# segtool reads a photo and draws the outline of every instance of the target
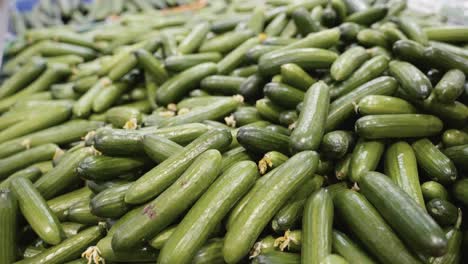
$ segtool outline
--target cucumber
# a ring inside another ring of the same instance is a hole
[[[468,33],[468,28],[465,26],[431,26],[433,27],[428,27],[424,28],[424,32],[425,32],[429,40],[432,40],[444,42],[466,42],[468,41],[468,37],[466,36]]]
[[[219,52],[224,54],[232,50],[248,39],[253,36],[253,32],[249,30],[244,30],[240,31],[233,31],[222,34],[207,40],[203,42],[199,49],[199,52]]]
[[[361,85],[349,93],[332,102],[330,105],[327,120],[325,127],[325,132],[328,132],[332,130],[337,128],[340,124],[352,115],[354,111],[354,104],[364,97],[368,95],[389,95],[393,94],[396,90],[398,85],[394,78],[386,76],[382,76],[367,82]]]
[[[229,73],[245,61],[245,54],[252,48],[256,45],[260,43],[260,37],[254,37],[249,39],[244,42],[239,46],[229,53],[224,56],[217,64],[218,72],[220,74],[227,74]]]
[[[458,210],[456,206],[446,200],[436,198],[429,201],[426,206],[428,212],[431,216],[439,225],[444,227],[446,226],[450,226],[454,225],[457,219],[458,215]]]
[[[231,95],[239,94],[242,83],[246,80],[244,77],[227,76],[221,75],[212,75],[203,79],[200,84],[200,88],[210,93],[216,94]]]
[[[391,61],[389,64],[389,70],[390,74],[396,78],[401,85],[402,88],[412,97],[416,99],[424,99],[428,97],[432,91],[432,87],[431,83],[427,77],[421,71],[411,64],[406,62],[398,61]]]
[[[129,216],[115,231],[112,238],[112,248],[117,251],[134,248],[143,242],[155,237],[158,233],[171,224],[198,199],[216,178],[220,170],[221,158],[221,154],[215,150],[208,150],[195,159],[190,166],[184,166],[185,171],[171,186],[155,199],[145,205],[127,213]],[[127,192],[126,197],[133,192],[132,185]],[[122,217],[126,218],[126,215]]]
[[[41,170],[37,165],[37,163],[33,165],[22,170],[20,170],[10,175],[7,179],[3,180],[0,184],[0,189],[10,188],[9,187],[12,180],[18,177],[23,177],[28,179],[32,182],[34,182],[43,174]]]
[[[434,47],[429,47],[424,50],[423,56],[428,60],[429,66],[435,68],[445,70],[458,69],[462,71],[465,75],[468,74],[468,58],[462,57],[451,52]]]
[[[47,204],[50,209],[57,217],[60,221],[64,221],[67,218],[68,210],[72,205],[82,200],[88,200],[92,197],[93,193],[88,187],[84,187],[74,191],[61,195],[47,201]]]
[[[453,129],[449,129],[443,132],[442,139],[443,144],[445,147],[449,147],[463,145],[468,144],[468,135],[465,131]]]
[[[360,44],[367,47],[374,47],[376,46],[381,47],[387,49],[389,48],[390,44],[384,33],[378,30],[370,29],[363,29],[358,32],[358,33],[356,37],[359,44]]]
[[[340,130],[332,131],[324,135],[320,146],[321,154],[325,157],[331,159],[341,159],[350,151],[354,144],[354,136],[352,132],[348,131]]]
[[[92,214],[90,204],[90,199],[85,199],[87,200],[82,200],[74,204],[68,209],[67,218],[71,221],[85,225],[94,225],[104,220],[104,219]]]
[[[458,214],[458,218],[454,226],[447,231],[445,235],[446,235],[448,242],[448,249],[446,254],[440,257],[435,258],[435,257],[430,258],[429,260],[431,264],[457,263],[460,261],[462,250],[463,235],[461,229],[460,231],[460,227],[462,220],[461,212],[459,209]]]
[[[134,53],[126,53],[123,57],[116,61],[116,63],[113,68],[109,71],[108,76],[109,80],[113,82],[123,79],[123,77],[137,67],[138,63],[138,60]]]
[[[192,263],[197,264],[223,264],[224,262],[223,258],[222,253],[223,240],[219,238],[215,238],[208,240],[208,242],[202,247],[198,250],[193,258]]]
[[[247,255],[249,250],[253,245],[261,232],[275,214],[299,186],[309,177],[314,173],[318,163],[318,155],[312,151],[304,151],[293,156],[287,161],[274,170],[268,180],[268,184],[262,186],[253,194],[244,208],[234,220],[227,231],[223,248],[223,253],[225,261],[229,263],[235,263]]]
[[[217,62],[222,59],[222,55],[217,52],[206,52],[204,53],[191,54],[181,55],[174,55],[169,57],[165,59],[164,63],[164,67],[169,71],[180,72],[197,65],[202,63],[209,62]]]
[[[275,132],[273,132],[265,128],[250,127],[246,126],[239,129],[236,137],[239,143],[246,149],[251,152],[258,154],[263,154],[267,152],[275,150],[285,154],[289,154],[289,137],[285,135]]]
[[[429,201],[433,199],[438,199],[449,200],[449,195],[447,191],[444,186],[437,182],[433,181],[427,181],[422,184],[421,187],[422,192],[423,196],[426,201]]]
[[[301,263],[301,258],[300,254],[283,252],[272,251],[270,252],[263,253],[255,257],[252,262],[254,264],[297,264]]]
[[[66,238],[69,238],[77,234],[85,228],[85,225],[79,223],[69,222],[64,222],[62,223],[61,223],[63,231],[64,231]]]
[[[468,58],[468,52],[464,49],[461,47],[460,47],[453,45],[447,43],[434,41],[430,41],[430,45],[437,48],[444,50],[465,58]]]
[[[146,164],[148,164],[147,159],[139,158],[116,157],[112,157],[101,155],[97,156],[91,156],[87,157],[80,162],[76,169],[77,174],[81,177],[90,180],[98,181],[102,181],[114,179],[120,175],[124,175],[130,173],[137,172],[143,170]]]
[[[56,153],[56,152],[60,150],[57,145],[53,144],[43,144],[45,145],[38,146],[0,160],[0,178],[3,179],[9,176],[15,172],[28,166],[38,162],[51,160]]]
[[[263,78],[261,74],[257,73],[250,76],[243,82],[239,88],[239,93],[248,101],[252,101],[257,99],[261,97],[262,93],[262,89],[265,83],[265,79]]]
[[[316,82],[317,81],[313,78],[306,72],[300,67],[295,64],[289,63],[281,66],[281,72],[282,82],[296,88],[306,91],[310,88],[312,84]]]
[[[262,119],[256,108],[252,106],[246,106],[242,107],[239,107],[233,114],[236,126],[242,126],[259,121],[263,120]]]
[[[353,262],[365,264],[375,264],[376,262],[357,244],[352,240],[345,234],[337,230],[333,230],[332,235],[332,246],[333,252],[337,253],[345,258],[348,262],[352,263]]]
[[[171,78],[164,83],[156,92],[157,98],[157,102],[162,105],[166,105],[170,103],[174,103],[181,99],[182,97],[197,86],[202,79],[217,72],[216,64],[211,62],[207,62],[192,67]]]
[[[288,126],[288,127],[294,123],[298,120],[298,114],[296,110],[287,110],[282,112],[281,112],[279,116],[279,123],[284,126]]]
[[[383,6],[373,6],[364,10],[352,13],[352,14],[347,17],[346,16],[345,22],[353,22],[361,25],[365,25],[368,26],[380,20],[386,16],[388,9],[387,7]]]
[[[372,255],[376,257],[379,262],[388,264],[397,263],[405,263],[410,264],[421,263],[408,251],[406,247],[396,235],[377,211],[363,195],[351,190],[341,190],[334,198],[333,202],[339,216],[350,230]]]
[[[455,101],[463,92],[463,88],[465,81],[465,76],[463,72],[457,69],[453,69],[445,73],[441,80],[437,84],[434,89],[435,97],[436,95],[437,100],[443,103],[451,103]]]
[[[352,154],[347,154],[341,159],[336,162],[334,171],[336,179],[340,180],[339,181],[347,179],[349,175],[350,169],[350,163],[352,158]]]
[[[247,23],[247,28],[251,30],[256,34],[263,32],[265,21],[265,8],[262,6],[257,6],[253,11]]]
[[[307,200],[305,204],[303,220],[302,221],[302,238],[301,259],[301,263],[320,263],[332,252],[332,237],[333,215],[333,203],[332,198],[326,189],[322,188],[311,195]]]
[[[386,176],[377,172],[367,172],[362,175],[359,182],[359,186],[361,191],[366,197],[376,208],[383,217],[401,238],[413,249],[428,255],[437,257],[444,255],[447,251],[447,240],[443,231],[433,219],[404,191],[395,184]]]
[[[468,180],[466,179],[462,179],[460,180],[459,180],[453,185],[452,192],[455,199],[460,202],[464,205],[468,205],[468,196],[466,191],[468,188]]]
[[[385,174],[389,176],[397,186],[398,186],[403,190],[418,204],[425,209],[425,205],[420,184],[416,159],[415,152],[409,144],[403,141],[398,141],[389,146],[386,151],[385,157],[384,168]]]
[[[291,135],[290,142],[290,146],[294,151],[315,150],[319,147],[321,141],[324,133],[324,127],[328,113],[330,88],[323,82],[316,82],[307,92],[305,96],[303,108],[296,123],[296,126]]]
[[[52,245],[56,245],[60,243],[64,237],[64,234],[59,221],[53,212],[51,211],[46,202],[39,192],[27,178],[18,177],[11,182],[11,188],[15,196],[18,200],[18,204],[22,214],[26,219],[36,234],[47,243]]]
[[[360,46],[356,46],[348,49],[337,58],[332,65],[330,69],[330,73],[334,80],[341,81],[346,79],[357,69],[366,61],[368,60],[370,56],[366,50]]]
[[[81,254],[88,246],[93,245],[101,238],[104,233],[104,226],[94,226],[86,229],[82,231],[76,235],[69,238],[65,240],[61,243],[55,246],[46,249],[40,253],[31,258],[25,259],[15,263],[24,264],[43,264],[47,263],[56,264],[63,263],[79,258]]]
[[[354,41],[356,38],[358,33],[362,28],[361,26],[355,23],[350,22],[346,22],[339,25],[340,36],[343,40],[347,42]]]
[[[409,62],[420,67],[428,67],[425,64],[427,60],[424,56],[425,47],[419,43],[411,40],[398,40],[393,44],[392,51],[397,57],[401,59]]]
[[[183,147],[176,143],[166,138],[161,137],[156,135],[145,135],[142,139],[143,148],[146,154],[154,161],[160,163],[176,153],[183,150]]]
[[[457,170],[453,162],[443,153],[427,139],[420,139],[412,144],[418,163],[418,164],[422,169],[431,179],[444,184],[448,184],[454,182],[457,178]]]
[[[138,49],[133,52],[134,57],[138,60],[138,64],[150,75],[157,84],[161,84],[165,82],[168,78],[168,74],[165,69],[163,64],[157,59],[148,51],[144,49]]]
[[[39,60],[34,60],[30,63],[24,66],[9,78],[3,82],[0,88],[0,98],[4,98],[11,95],[20,90],[26,87],[40,76],[40,75],[46,68],[46,64],[44,60],[38,59]]]
[[[388,22],[389,23],[382,24],[379,28],[385,35],[390,42],[394,43],[398,41],[399,40],[408,40],[407,36],[401,31],[400,31],[394,23]]]
[[[303,7],[302,8],[298,8],[292,12],[291,16],[297,28],[299,33],[303,36],[307,36],[310,33],[320,31],[320,22],[313,19],[308,10]]]
[[[241,77],[247,77],[258,72],[258,66],[256,65],[248,65],[250,66],[246,66],[238,68],[232,71],[230,75],[232,76]]]
[[[278,123],[279,121],[280,113],[284,111],[284,109],[276,105],[267,98],[263,98],[261,99],[256,101],[256,102],[255,106],[259,113],[263,118],[272,122]]]
[[[266,170],[271,170],[277,167],[287,161],[288,157],[285,155],[279,152],[275,151],[270,151],[265,154],[262,159],[258,162],[258,166],[259,170],[262,175],[266,173],[268,171]]]
[[[161,232],[157,235],[149,242],[150,246],[154,248],[159,250],[162,249],[165,243],[172,235],[177,227],[176,225],[168,227],[163,231]]]
[[[236,201],[246,193],[254,183],[258,175],[257,168],[254,162],[248,161],[242,161],[235,164],[220,176],[200,198],[192,207],[165,244],[158,259],[158,263],[190,263],[197,250],[205,243],[213,229],[229,211]],[[174,249],[180,248],[182,244],[185,250],[182,252],[178,252]],[[192,237],[197,237],[196,241]]]
[[[122,106],[120,107],[113,107],[106,111],[105,116],[105,120],[109,123],[118,128],[130,128],[130,129],[134,128],[142,123],[142,113],[138,110],[134,108]]]
[[[331,254],[327,256],[321,263],[326,264],[348,264],[349,262],[345,260],[342,256],[335,254]]]
[[[357,120],[355,124],[356,133],[365,138],[370,139],[397,138],[426,137],[436,135],[442,130],[443,124],[440,119],[432,115],[414,114],[390,114],[388,115],[368,115]]]
[[[92,214],[99,217],[108,218],[119,218],[129,210],[130,206],[124,202],[124,197],[127,190],[128,190],[132,183],[128,183],[123,185],[109,188],[101,192],[91,199],[90,204],[90,209]]]
[[[287,109],[294,109],[299,103],[303,101],[304,97],[304,92],[300,90],[285,84],[281,83],[270,82],[264,86],[263,91],[266,97],[276,104]]]
[[[363,115],[373,115],[396,114],[414,114],[419,111],[411,104],[405,100],[396,97],[380,95],[368,95],[360,100],[357,107],[360,114]]]
[[[280,35],[281,31],[283,30],[286,25],[288,21],[287,19],[287,15],[284,13],[280,13],[274,17],[273,20],[271,20],[265,28],[264,31],[267,36],[276,36]]]
[[[285,47],[281,45],[271,45],[261,44],[253,47],[247,51],[246,56],[247,60],[250,62],[258,62],[258,61],[262,55],[278,50],[282,47]],[[258,72],[258,68],[257,66],[257,70]]]
[[[233,165],[238,162],[243,161],[250,160],[250,157],[247,152],[243,147],[237,147],[223,153],[221,165],[221,172],[223,172],[230,168]]]
[[[113,250],[111,243],[112,237],[108,235],[97,242],[96,247],[100,254],[102,258],[107,261],[128,263],[141,262],[145,263],[153,261],[158,257],[158,251],[146,246],[134,248],[130,250]]]
[[[183,54],[187,54],[194,53],[200,46],[208,33],[209,33],[210,29],[210,24],[205,22],[201,22],[193,27],[188,35],[182,40],[177,49],[179,53]]]
[[[291,48],[293,49],[280,50],[271,52],[261,56],[259,60],[259,72],[263,75],[267,76],[271,76],[280,72],[281,65],[289,63],[294,63],[306,70],[314,69],[327,68],[333,63],[338,56],[334,52],[322,49],[316,48]],[[297,42],[292,44],[296,44]]]
[[[421,44],[422,45],[427,46],[428,44],[428,38],[425,32],[412,18],[406,17],[400,17],[398,18],[392,18],[397,24],[398,26],[408,38]]]
[[[18,204],[15,196],[10,190],[6,189],[0,189],[0,240],[1,238],[0,247],[0,263],[13,263],[16,259],[17,225],[17,212]]]
[[[376,169],[378,165],[384,150],[385,146],[384,142],[375,140],[373,141],[368,141],[360,139],[357,143],[352,153],[349,170],[349,179],[354,182],[358,182],[362,175],[368,171],[372,171]]]

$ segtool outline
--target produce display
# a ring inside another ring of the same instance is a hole
[[[439,16],[427,17],[406,9],[405,0],[347,0],[117,1],[95,1],[89,12],[98,20],[120,13],[101,23],[40,27],[24,30],[6,49],[0,80],[0,264],[156,263],[167,264],[197,263],[316,264],[449,264],[468,263],[468,142],[468,26],[446,24]],[[78,3],[68,17],[75,23]],[[107,13],[109,3],[123,6]],[[57,1],[63,5],[76,1]],[[140,12],[130,10],[136,4]]]

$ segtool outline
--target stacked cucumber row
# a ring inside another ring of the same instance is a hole
[[[453,264],[467,262],[468,232],[466,218],[468,203],[468,84],[468,26],[445,25],[438,20],[421,19],[406,9],[404,0],[311,0],[221,1],[209,1],[202,9],[123,15],[120,20],[75,31],[67,27],[30,29],[6,50],[7,59],[1,69],[3,77],[0,87],[0,263],[159,263],[163,264],[196,263],[336,264],[349,263]]]
[[[162,9],[168,9],[186,5],[193,4],[193,0],[92,0],[88,1],[76,0],[38,0],[31,11],[21,13],[11,9],[11,22],[14,32],[19,35],[31,29],[60,26],[67,24],[75,26],[81,26],[104,20],[108,17],[113,16],[117,16],[125,14],[132,14],[150,12]]]

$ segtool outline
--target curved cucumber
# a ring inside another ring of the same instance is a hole
[[[300,67],[297,65],[292,63],[288,63],[281,66],[281,72],[282,82],[296,88],[306,91],[310,88],[312,84],[316,82],[317,81],[313,78],[306,72]]]
[[[453,69],[445,73],[441,80],[437,84],[434,89],[435,96],[440,102],[445,103],[451,103],[455,101],[463,92],[463,87],[465,83],[465,74],[461,71],[457,69]]]
[[[365,49],[359,46],[357,46],[348,49],[338,57],[332,65],[330,69],[331,76],[336,80],[340,81],[344,80],[351,75],[351,73],[355,70],[367,60],[368,60],[370,56]]]
[[[396,97],[380,95],[370,95],[361,99],[358,104],[358,110],[360,114],[365,115],[395,114],[414,114],[418,112],[418,111],[415,107],[405,100]]]
[[[398,61],[391,61],[389,64],[389,70],[390,74],[396,78],[401,85],[404,90],[412,97],[416,99],[424,99],[428,97],[431,92],[432,88],[431,82],[429,80],[420,70],[411,64],[406,62]]]

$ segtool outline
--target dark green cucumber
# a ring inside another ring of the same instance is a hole
[[[360,47],[361,46],[357,46],[348,49],[338,57],[332,65],[330,69],[331,76],[337,81],[341,81],[347,79],[353,72],[355,70],[362,65],[365,61],[369,59],[369,55],[364,48]]]
[[[440,257],[433,257],[429,259],[430,263],[433,264],[459,263],[462,256],[463,250],[463,234],[460,228],[462,220],[461,210],[458,210],[458,217],[454,226],[447,231],[445,235],[446,235],[448,242],[448,249],[446,254]]]
[[[287,109],[294,109],[298,103],[302,102],[304,98],[304,93],[303,91],[282,83],[270,82],[264,86],[263,90],[266,97],[268,98],[274,103],[278,105]]]
[[[126,52],[125,55],[117,60],[116,63],[113,68],[109,71],[108,76],[109,79],[113,82],[120,80],[128,73],[132,71],[133,69],[137,67],[138,63],[138,60],[134,53]]]
[[[129,188],[132,183],[128,183],[120,186],[114,187],[109,188],[101,192],[91,199],[90,205],[91,213],[99,217],[108,218],[118,218],[127,212],[131,208],[124,201],[124,197],[126,192]]]
[[[213,75],[205,78],[201,81],[200,85],[201,89],[202,89],[210,93],[216,94],[231,95],[239,94],[239,90],[241,85],[245,80],[245,78],[241,77],[229,76],[217,75]]]
[[[366,61],[346,79],[342,82],[335,85],[332,88],[331,92],[332,98],[337,98],[347,94],[367,82],[381,75],[383,71],[387,70],[388,63],[388,59],[384,56],[379,55]]]
[[[284,126],[288,126],[288,127],[294,123],[297,122],[298,118],[298,114],[296,110],[288,110],[281,112],[279,116],[279,123]]]
[[[268,180],[268,184],[262,185],[252,196],[244,208],[235,219],[225,236],[225,241],[223,249],[224,260],[229,263],[234,263],[238,261],[248,254],[249,249],[253,246],[259,235],[274,215],[308,177],[315,172],[318,162],[318,154],[312,151],[304,151],[293,156],[287,161],[274,170],[271,176]]]
[[[389,64],[389,70],[390,74],[394,76],[399,82],[404,90],[412,97],[416,99],[424,99],[428,97],[432,89],[432,86],[428,78],[421,71],[411,64],[406,62],[398,61],[391,61]]]
[[[257,73],[250,76],[243,82],[239,88],[239,94],[240,94],[248,101],[252,101],[257,99],[261,97],[263,87],[266,81],[260,73]]]
[[[429,201],[426,206],[428,212],[435,221],[441,226],[449,226],[454,225],[457,219],[458,215],[458,211],[457,207],[448,201],[442,199],[436,198]]]
[[[431,67],[444,70],[458,69],[462,71],[465,75],[468,74],[468,58],[463,57],[452,53],[452,52],[444,50],[439,48],[433,47],[429,47],[425,49],[423,54],[429,63]]]
[[[90,155],[93,155],[95,151],[91,148],[81,148],[73,152],[68,155],[64,156],[60,163],[50,171],[45,174],[38,180],[34,184],[35,186],[45,199],[49,199],[55,196],[71,185],[78,182],[79,178],[75,171],[81,161],[86,157]]]
[[[286,161],[288,158],[287,156],[279,152],[275,151],[271,151],[266,153],[263,157],[258,163],[258,167],[261,174],[265,174],[268,171],[273,169],[277,167]]]
[[[272,252],[268,252],[262,253],[254,258],[252,262],[254,264],[300,264],[301,262],[301,258],[300,254],[283,252],[271,251]]]
[[[54,198],[47,201],[47,205],[60,221],[64,221],[67,218],[68,210],[72,205],[82,200],[89,200],[93,194],[91,190],[88,187],[84,187],[71,192],[70,192]]]
[[[257,45],[248,50],[247,54],[246,52],[246,57],[248,61],[253,62],[258,62],[261,56],[263,56],[265,54],[278,50],[282,47],[284,47],[285,46],[277,45],[273,45],[259,44],[261,45]],[[258,72],[258,67],[257,70]]]
[[[408,38],[421,44],[422,45],[427,46],[428,44],[428,39],[426,34],[424,31],[412,18],[408,17],[401,17],[397,18],[393,18],[393,19],[397,24],[400,29],[408,36]]]
[[[107,261],[127,263],[141,262],[145,263],[153,261],[158,257],[158,251],[148,246],[138,247],[134,248],[130,250],[113,250],[111,243],[112,237],[108,235],[97,242],[96,247],[99,252],[100,256]]]
[[[254,122],[261,121],[262,119],[256,108],[252,106],[246,106],[242,107],[239,107],[233,114],[236,126],[243,126]]]
[[[308,10],[302,7],[303,8],[298,8],[292,12],[291,16],[297,28],[299,33],[304,37],[308,35],[309,33],[316,32],[320,30],[320,22],[313,19]]]
[[[88,199],[84,200],[82,200],[72,205],[68,210],[67,215],[67,219],[73,222],[79,223],[85,225],[94,225],[104,220],[104,219],[95,215],[91,212],[90,201],[89,197]]]
[[[346,17],[345,21],[348,22],[352,22],[363,25],[371,25],[371,24],[380,20],[387,15],[388,8],[384,6],[373,6],[358,12],[353,13],[347,17]]]
[[[456,146],[444,149],[444,154],[457,166],[461,168],[466,170],[468,167],[468,163],[467,165],[466,160],[468,156],[468,143],[464,145]]]
[[[193,258],[192,263],[195,264],[223,264],[224,262],[222,254],[223,240],[219,238],[215,238],[208,240],[206,244],[198,250]]]
[[[459,201],[466,206],[467,204],[468,206],[468,191],[467,193],[468,187],[468,179],[462,179],[454,183],[452,190],[453,195],[455,198],[455,199]]]
[[[465,58],[468,58],[468,53],[464,48],[450,44],[442,42],[432,41],[430,41],[430,45],[434,47],[436,47],[440,49],[445,50],[452,53]]]
[[[143,242],[153,238],[171,224],[200,197],[203,193],[216,178],[220,170],[221,158],[221,154],[215,150],[208,150],[196,158],[190,166],[182,166],[185,172],[179,173],[180,177],[165,191],[155,199],[143,206],[135,209],[123,216],[126,220],[115,230],[112,240],[112,248],[116,250],[122,250],[134,248]],[[131,186],[127,193],[125,199],[133,191]],[[147,200],[153,197],[151,192],[149,196],[143,197]],[[128,219],[125,215],[129,215]],[[177,154],[172,156],[177,157]]]
[[[157,136],[163,137],[175,142],[175,143],[185,145],[191,142],[198,137],[204,133],[208,131],[208,126],[198,123],[189,123],[162,128],[156,129],[155,131],[154,127],[148,127],[148,132],[144,129],[140,130],[144,135],[149,134],[153,134]],[[108,142],[111,144],[113,142]],[[121,154],[125,154],[125,152]]]
[[[345,258],[348,262],[352,263],[354,262],[364,264],[375,264],[376,262],[357,244],[352,240],[345,234],[337,230],[333,230],[332,235],[332,246],[333,252],[337,253]]]
[[[314,48],[295,48],[289,49],[284,50],[280,50],[271,52],[261,56],[259,60],[259,72],[263,75],[270,76],[275,74],[280,73],[281,65],[289,63],[294,63],[303,68],[307,70],[313,69],[328,68],[335,60],[339,56],[335,53],[324,49]],[[291,44],[294,45],[295,43]]]
[[[183,147],[176,143],[166,138],[161,137],[156,135],[145,135],[142,139],[143,148],[146,154],[154,161],[159,163],[162,162],[177,152],[182,151]]]
[[[85,158],[81,161],[76,169],[77,174],[81,177],[91,180],[97,181],[101,181],[114,179],[121,175],[142,170],[148,162],[148,160],[143,158],[114,157],[102,155],[94,155]]]
[[[169,57],[165,59],[164,64],[165,68],[169,71],[181,72],[198,64],[209,62],[217,62],[222,59],[222,55],[217,52],[207,52],[203,53],[192,54],[180,55],[174,55]]]
[[[55,246],[49,248],[45,250],[31,258],[25,259],[15,263],[19,264],[58,264],[73,260],[79,258],[84,250],[86,250],[89,246],[93,245],[101,238],[105,231],[103,226],[94,226],[86,229],[82,231],[76,235],[69,238],[65,240],[61,243]]]
[[[414,114],[418,112],[418,111],[415,107],[405,100],[396,97],[380,95],[368,95],[360,100],[357,106],[358,110],[361,115],[369,115],[392,114]]]
[[[356,121],[355,126],[356,132],[361,136],[368,139],[397,138],[426,137],[438,134],[442,130],[443,124],[439,118],[431,115],[413,114],[390,114],[388,115],[369,115],[361,118]]]
[[[387,49],[388,49],[390,44],[385,34],[378,30],[372,29],[363,29],[358,32],[358,33],[356,37],[359,44],[360,44],[367,47],[381,47]]]
[[[390,42],[394,43],[398,41],[399,40],[408,40],[407,36],[401,31],[399,30],[395,24],[391,22],[387,22],[387,23],[382,24],[379,28],[385,35],[387,39],[389,39]]]
[[[425,47],[418,43],[414,41],[410,40],[399,40],[394,43],[392,49],[393,53],[399,58],[406,61],[418,66],[427,67],[427,65],[424,65],[426,60],[424,56]]]
[[[433,199],[438,199],[449,200],[449,194],[445,187],[439,183],[435,181],[427,181],[427,182],[422,183],[421,188],[423,196],[426,201],[429,201]]]
[[[247,192],[254,183],[258,175],[256,164],[251,161],[242,161],[235,164],[220,176],[200,198],[193,206],[177,227],[175,231],[164,245],[158,260],[159,263],[190,263],[197,250],[205,243],[213,229],[223,218],[237,201],[241,197]],[[184,245],[184,252],[177,252],[175,249],[180,247],[180,245]],[[193,237],[199,238],[194,241]]]
[[[358,33],[362,28],[361,26],[355,23],[350,22],[347,22],[343,23],[338,27],[340,31],[340,36],[343,40],[347,42],[354,41],[356,38]]]
[[[448,184],[454,182],[457,178],[457,170],[453,162],[443,153],[427,139],[420,139],[412,144],[418,163],[420,167],[431,179],[439,182],[443,184]]]
[[[441,80],[437,84],[434,89],[435,97],[436,95],[437,100],[443,103],[451,103],[455,101],[463,92],[463,88],[465,81],[465,76],[463,72],[457,69],[453,69],[445,73]]]
[[[336,162],[334,170],[335,176],[339,181],[347,179],[349,175],[350,169],[350,165],[352,157],[352,154],[347,154],[341,159]]]
[[[198,86],[199,82],[204,78],[217,72],[217,68],[215,63],[207,62],[209,63],[203,63],[190,68],[173,77],[168,80],[158,89],[156,93],[157,97],[157,102],[162,105],[166,105],[170,103],[175,103],[191,90]]]
[[[321,152],[324,157],[332,159],[340,159],[344,157],[350,151],[354,144],[354,136],[352,132],[343,130],[337,130],[326,133],[323,137],[320,147]]]
[[[359,181],[360,190],[366,197],[376,208],[383,217],[401,238],[413,249],[425,254],[432,256],[443,256],[447,251],[447,240],[443,231],[433,219],[426,213],[424,209],[413,200],[405,191],[400,188],[388,177],[378,172],[368,172],[363,174]]]
[[[449,147],[463,145],[468,144],[468,135],[465,131],[453,129],[450,129],[443,132],[442,139],[443,144],[445,147]]]
[[[385,156],[384,169],[386,174],[392,179],[394,183],[407,193],[413,200],[423,208],[425,208],[425,205],[421,189],[419,178],[415,152],[409,144],[403,141],[395,142],[387,148]]]
[[[341,123],[351,116],[354,112],[354,104],[364,97],[368,95],[389,95],[393,94],[396,90],[398,85],[395,79],[391,77],[382,76],[363,84],[347,94],[334,101],[330,105],[325,130],[327,132],[337,128]]]
[[[12,263],[16,260],[17,226],[17,210],[18,206],[16,198],[13,193],[7,189],[0,189],[0,252],[0,263]]]
[[[239,143],[246,149],[251,152],[259,154],[263,154],[269,151],[275,150],[285,154],[289,154],[289,137],[285,135],[275,132],[269,130],[265,128],[250,127],[241,127],[238,131],[236,136]]]
[[[388,264],[397,263],[415,264],[420,262],[408,251],[406,247],[384,220],[379,213],[362,194],[351,190],[341,190],[334,198],[334,205],[337,210],[339,216],[350,230],[365,247],[374,256],[382,263]]]
[[[282,82],[296,88],[300,89],[304,91],[307,91],[312,84],[316,82],[317,81],[313,78],[306,72],[300,67],[297,65],[292,63],[288,63],[288,64],[281,65],[281,72]]]
[[[259,113],[263,118],[272,122],[278,123],[279,121],[280,113],[284,111],[284,109],[276,105],[267,98],[262,98],[264,99],[257,100],[255,105]]]
[[[58,219],[48,206],[46,202],[39,192],[27,178],[18,177],[11,182],[11,188],[15,196],[18,200],[19,207],[23,215],[31,226],[35,233],[42,239],[49,244],[56,245],[60,243],[64,237],[64,234]]]
[[[316,263],[320,264],[323,259],[328,255],[331,254],[332,248],[332,236],[333,214],[333,203],[332,198],[326,189],[320,189],[311,195],[305,203],[304,214],[302,222],[302,238],[301,259],[301,263],[310,263],[312,264]]]
[[[385,147],[384,142],[380,141],[367,141],[360,139],[357,143],[353,151],[352,156],[350,163],[349,174],[349,178],[354,182],[358,182],[362,175],[367,172],[375,170],[377,168]]]
[[[325,124],[328,112],[330,97],[330,88],[323,82],[321,81],[314,84],[307,92],[304,99],[303,107],[290,138],[290,146],[294,151],[315,150],[319,147],[323,137]]]
[[[247,77],[258,72],[258,66],[256,65],[250,65],[248,66],[241,67],[236,69],[231,72],[230,76],[241,77]]]

